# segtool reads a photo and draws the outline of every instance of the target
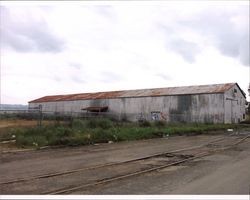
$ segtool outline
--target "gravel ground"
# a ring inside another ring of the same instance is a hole
[[[163,169],[150,173],[94,187],[76,191],[72,194],[249,194],[250,172],[249,168],[250,164],[250,142],[248,138],[246,141],[235,148],[217,153],[209,156],[184,163],[180,165]],[[106,144],[68,148],[49,149],[43,150],[12,153],[0,153],[0,182],[44,174],[59,172],[102,164],[113,162],[118,162],[163,152],[200,145],[223,135],[200,135],[198,136],[178,136],[166,138]],[[113,174],[139,169],[137,165],[132,164],[117,168],[86,172],[78,174],[73,174],[64,178],[45,179],[31,182],[28,186],[24,183],[16,183],[11,185],[11,187],[1,185],[0,194],[39,194],[43,191],[48,191],[65,186],[69,183],[75,185],[93,180],[108,177]],[[148,162],[147,165],[154,164],[162,160],[157,159],[152,163]]]
[[[159,171],[136,177],[95,187],[88,190],[74,192],[73,194],[107,194],[126,195],[130,194],[147,195],[152,195],[156,194],[165,195],[237,195],[249,195],[250,189],[250,142],[248,141],[236,148],[222,152],[200,159],[195,160],[181,165],[163,169]]]

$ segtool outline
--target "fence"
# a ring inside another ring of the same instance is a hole
[[[43,120],[49,120],[57,122],[64,121],[70,121],[74,119],[83,119],[104,118],[108,118],[112,120],[123,121],[132,121],[136,122],[151,121],[157,121],[176,122],[187,123],[191,122],[206,123],[223,123],[224,117],[223,115],[206,115],[200,116],[202,115],[178,114],[168,114],[156,111],[153,111],[149,113],[121,113],[99,112],[56,112],[42,111],[42,109],[38,107],[39,108],[24,110],[0,110],[0,119],[16,118],[32,120],[37,120],[37,124],[41,127]]]
[[[41,109],[37,108],[38,109],[18,110],[13,110],[15,109],[7,110],[0,110],[0,120],[20,119],[27,120],[36,120],[38,126],[42,126],[44,120],[45,121],[49,121],[57,123],[60,122],[69,122],[73,120],[74,119],[85,119],[104,118],[108,118],[114,120],[119,120],[116,115],[110,113],[106,113],[84,112],[58,112],[42,111]]]

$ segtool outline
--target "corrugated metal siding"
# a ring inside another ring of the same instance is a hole
[[[246,112],[245,105],[245,97],[240,91],[241,89],[236,85],[229,90],[225,92],[224,100],[225,102],[225,123],[237,123],[244,120],[243,118],[243,114],[244,116]]]
[[[28,102],[31,103],[47,102],[66,101],[84,100],[99,99],[113,99],[118,98],[141,97],[145,97],[166,96],[175,95],[198,94],[206,94],[219,93],[223,93],[233,87],[233,86],[238,83],[227,83],[223,84],[203,85],[194,86],[174,87],[165,88],[145,89],[135,90],[113,91],[107,92],[87,93],[75,94],[65,95],[61,95],[47,96]]]
[[[108,106],[109,109],[107,114],[111,114],[112,116],[116,116],[116,119],[120,120],[137,121],[141,115],[146,119],[150,121],[152,120],[151,112],[160,112],[164,117],[166,122],[196,122],[219,123],[223,123],[224,119],[224,109],[223,104],[224,98],[224,94],[220,93],[215,94],[206,94],[171,96],[148,97],[134,98],[122,98],[108,99],[90,100],[68,101],[46,102],[41,103],[42,107],[43,111],[54,112],[83,112],[81,108],[92,106]],[[35,106],[40,103],[31,103],[30,106]]]

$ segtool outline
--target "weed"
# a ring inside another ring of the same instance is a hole
[[[150,122],[146,121],[143,124],[123,122],[114,122],[108,119],[83,120],[77,119],[79,120],[73,120],[70,124],[56,125],[58,126],[49,125],[41,127],[19,128],[14,128],[3,137],[15,135],[16,139],[16,144],[23,147],[28,146],[37,148],[38,147],[49,145],[68,145],[72,146],[113,141],[126,141],[162,137],[166,135],[198,134],[202,134],[210,131],[225,130],[229,128],[237,129],[238,128],[250,128],[246,125],[230,124],[182,124],[166,124],[161,121],[155,122],[153,127]]]
[[[86,120],[76,119],[75,119],[71,122],[70,126],[75,129],[82,129],[86,128]]]
[[[89,128],[97,128],[99,127],[105,129],[111,128],[113,126],[113,122],[109,119],[105,119],[105,118],[103,119],[94,119],[87,121],[86,126]]]
[[[101,128],[98,128],[94,130],[91,135],[91,138],[90,138],[93,142],[100,143],[111,141],[112,141],[116,138],[114,138],[111,131],[110,130],[106,130]]]
[[[145,120],[141,122],[139,122],[139,126],[144,127],[150,127],[151,125],[151,123],[149,121]]]
[[[166,126],[166,122],[162,120],[158,120],[154,122],[154,125],[157,127],[162,127]]]

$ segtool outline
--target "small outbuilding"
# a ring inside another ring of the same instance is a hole
[[[246,95],[237,83],[227,83],[223,84],[201,85],[194,86],[174,87],[148,89],[130,90],[75,94],[47,96],[30,101],[29,106],[30,108],[41,107],[43,112],[52,113],[56,113],[86,116],[90,114],[111,117],[120,120],[134,121],[143,120],[163,120],[167,122],[204,123],[238,123],[245,120],[245,109]]]

